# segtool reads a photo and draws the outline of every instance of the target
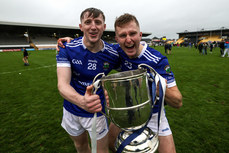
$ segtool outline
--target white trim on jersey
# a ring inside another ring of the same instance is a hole
[[[169,88],[176,86],[176,81],[174,81],[168,84],[167,85],[168,89]]]
[[[119,56],[118,52],[108,45],[104,45],[106,46],[103,48],[107,49],[108,52],[115,55],[115,56],[119,57]]]
[[[144,56],[147,60],[155,62],[157,64],[161,58],[154,55],[149,51],[147,50],[147,46],[148,46],[146,42],[142,41],[140,42],[144,47],[142,50],[141,55],[140,53],[139,58],[142,56]]]
[[[77,47],[81,45],[82,45],[82,40],[81,39],[77,40],[75,42],[75,40],[72,42],[66,44],[66,47]],[[83,44],[83,46],[84,46],[84,45]]]
[[[143,54],[143,55],[147,60],[155,62],[157,64],[161,58],[157,57],[149,52],[148,50],[145,50]]]
[[[65,63],[59,62],[58,64],[57,62],[57,67],[71,67],[70,63]]]

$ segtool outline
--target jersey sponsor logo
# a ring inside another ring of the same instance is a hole
[[[93,63],[97,63],[97,60],[88,60],[88,62]]]
[[[90,86],[92,84],[90,83],[78,81],[81,85],[86,86]]]
[[[82,61],[81,60],[73,59],[72,58],[72,62],[73,64],[82,65]]]
[[[132,69],[132,63],[126,60],[125,60],[124,64],[128,69]]]
[[[167,73],[171,73],[171,69],[169,65],[166,65],[164,68],[164,69],[166,72]]]

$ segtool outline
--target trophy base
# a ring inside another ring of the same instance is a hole
[[[149,128],[145,128],[143,132],[133,140],[129,143],[131,144],[126,145],[122,152],[125,153],[130,153],[134,152],[143,153],[154,153],[157,149],[159,144],[158,135],[154,134]],[[132,132],[123,131],[125,132],[121,132],[116,140],[115,146],[116,150],[117,150],[122,143]]]

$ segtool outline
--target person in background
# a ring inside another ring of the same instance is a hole
[[[203,45],[202,53],[203,55],[207,55],[207,50],[208,46],[206,42],[204,42]]]
[[[203,53],[202,52],[203,47],[203,43],[199,43],[198,46],[199,54]]]
[[[225,43],[223,39],[220,43],[219,41],[220,54],[221,58],[223,56],[225,47],[224,43]]]
[[[26,49],[26,48],[21,49],[23,50],[23,59],[22,59],[24,63],[24,66],[29,66],[28,57],[28,53]]]
[[[213,47],[213,43],[211,41],[210,43],[210,53],[212,54]]]
[[[168,50],[169,52],[169,44],[167,42],[164,44],[165,54],[168,55],[169,54]]]
[[[224,44],[225,48],[224,53],[222,56],[223,57],[225,57],[226,54],[228,54],[227,58],[228,56],[229,58],[229,41],[226,41]]]

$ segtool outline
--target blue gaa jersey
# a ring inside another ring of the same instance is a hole
[[[138,65],[143,63],[148,65],[155,69],[155,70],[158,73],[167,80],[167,84],[168,88],[175,86],[176,86],[174,75],[171,70],[168,61],[167,57],[162,55],[160,52],[148,46],[145,42],[141,42],[141,43],[144,47],[141,53],[138,57],[130,59],[121,48],[116,45],[117,50],[119,54],[121,61],[121,69],[122,71],[126,71],[131,70],[138,69]],[[157,104],[156,104],[153,109],[153,113],[158,112],[158,108]],[[151,87],[150,83],[149,86]]]
[[[75,39],[70,42],[65,44],[66,48],[60,48],[60,50],[59,55],[58,53],[56,57],[57,63],[57,67],[70,67],[72,72],[71,80],[70,84],[79,94],[84,95],[86,90],[87,86],[91,85],[93,80],[98,73],[104,73],[106,76],[112,69],[117,68],[117,67],[119,63],[119,56],[117,51],[113,49],[113,47],[107,43],[103,41],[104,47],[100,52],[94,53],[88,50],[83,43],[83,38],[81,37],[76,39]],[[63,105],[65,109],[75,115],[83,117],[93,117],[93,114],[88,112],[74,104],[64,99],[64,103]],[[100,87],[96,94],[100,96],[103,109],[102,111],[105,112],[104,103],[105,99],[104,98],[103,91]],[[97,113],[98,117],[99,116],[103,115],[101,113]]]

